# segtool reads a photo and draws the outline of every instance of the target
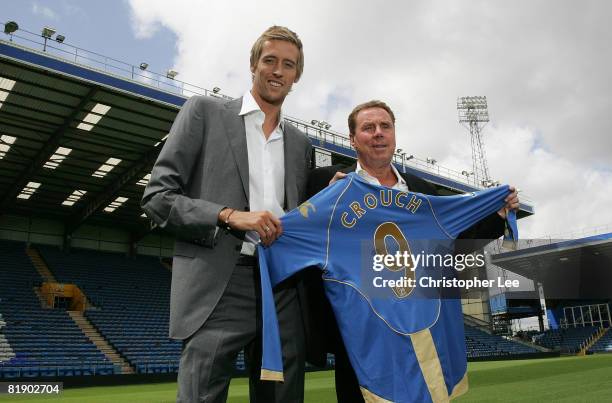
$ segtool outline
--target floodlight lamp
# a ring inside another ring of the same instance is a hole
[[[4,33],[7,34],[11,34],[18,30],[19,28],[18,24],[14,21],[10,21],[6,23],[4,27]]]
[[[147,69],[149,65],[147,64],[149,63],[143,62],[141,64],[140,62],[139,68],[144,71],[145,70]]]
[[[178,72],[174,70],[171,69],[167,71],[166,77],[170,79],[174,79],[178,74]]]
[[[63,43],[65,39],[65,36],[60,34],[58,34],[55,39],[58,43]]]
[[[41,36],[45,38],[51,38],[56,32],[57,31],[53,28],[49,27],[44,27],[42,30]]]
[[[220,88],[215,86],[213,89],[213,93],[217,94],[218,93],[222,90]]]
[[[331,125],[328,123],[325,124],[325,129],[328,130],[331,128]]]
[[[319,121],[314,119],[312,121],[311,119],[311,124],[314,125],[318,125]]]
[[[396,151],[396,153],[401,154],[403,150],[400,148],[399,147]]]

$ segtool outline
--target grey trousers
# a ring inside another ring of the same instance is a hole
[[[245,357],[250,379],[249,390],[250,402],[299,403],[303,402],[304,386],[304,365],[305,357],[304,332],[296,289],[290,281],[275,288],[274,294],[279,322],[283,356],[284,374],[284,382],[260,381],[259,377],[261,361],[261,298],[258,267],[236,265],[230,280],[219,302],[202,327],[183,343],[179,369],[177,402],[226,402],[231,378],[234,373],[234,361],[239,351],[245,348]]]

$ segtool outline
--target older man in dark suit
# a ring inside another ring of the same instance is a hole
[[[251,51],[252,88],[241,98],[229,102],[210,97],[195,96],[188,100],[179,113],[155,165],[141,203],[147,215],[162,228],[176,234],[172,279],[170,311],[170,336],[183,341],[179,372],[177,402],[222,402],[226,400],[234,361],[239,351],[245,347],[250,370],[251,402],[303,402],[304,362],[303,326],[295,286],[290,282],[280,286],[275,295],[279,312],[285,372],[284,383],[259,381],[260,296],[257,264],[254,255],[255,243],[271,244],[283,231],[278,217],[304,197],[312,146],[307,137],[291,125],[284,122],[281,112],[283,101],[302,74],[304,61],[301,41],[295,33],[283,27],[274,26],[265,31],[255,43]]]
[[[356,163],[348,167],[338,166],[323,167],[313,170],[310,174],[307,187],[307,199],[330,184],[352,172],[356,172],[368,182],[404,191],[410,191],[433,195],[439,194],[434,186],[411,174],[398,172],[391,162],[396,148],[395,131],[395,117],[389,106],[383,102],[375,100],[356,106],[349,116],[348,121],[351,145],[356,149],[358,159]],[[305,322],[309,325],[306,329],[309,361],[319,364],[323,363],[327,352],[335,352],[335,374],[337,399],[341,403],[355,403],[364,402],[356,377],[348,359],[331,307],[324,293],[320,274],[311,272],[304,276],[309,304]],[[518,209],[519,203],[516,191],[512,187],[513,193],[506,198],[506,206],[462,233],[458,238],[481,240],[495,239],[503,234],[505,217],[507,209]],[[472,250],[483,243],[473,243]]]

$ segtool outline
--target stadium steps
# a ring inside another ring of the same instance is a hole
[[[41,307],[45,309],[49,309],[51,308],[48,303],[46,299],[42,294],[40,290],[40,287],[33,287],[33,290],[41,304]]]
[[[122,357],[119,354],[93,326],[89,320],[79,311],[67,311],[70,316],[73,320],[83,332],[96,346],[104,355],[116,365],[121,366],[121,374],[131,374],[135,373],[134,368]]]
[[[43,279],[44,282],[58,282],[53,275],[42,258],[37,250],[31,247],[26,248],[26,253],[30,259],[34,267]]]
[[[542,352],[548,352],[552,351],[552,350],[543,346],[523,340],[519,338],[514,338],[514,336],[511,340],[511,341],[530,347]]]
[[[586,352],[600,339],[606,334],[609,329],[610,328],[601,328],[584,346],[578,353],[577,355],[581,356],[586,355]]]
[[[26,248],[26,253],[30,259],[30,260],[37,271],[42,278],[44,282],[61,283],[55,277],[48,267],[44,260],[40,255],[39,251],[33,247]],[[45,298],[40,291],[40,287],[34,287],[34,291],[36,295],[41,302],[41,306],[44,308],[52,308],[48,304]],[[97,309],[90,301],[89,299],[82,289],[81,290],[85,298],[85,309]]]
[[[467,323],[466,324],[483,331],[487,333],[492,334],[491,328],[489,323],[485,321],[468,314],[463,313],[464,323]]]
[[[31,247],[27,247],[26,252],[32,264],[36,270],[45,282],[57,282],[55,278],[48,268],[44,261],[39,254],[37,250]],[[41,303],[41,307],[47,309],[51,308],[48,304],[46,299],[40,291],[40,287],[33,287],[34,292]]]

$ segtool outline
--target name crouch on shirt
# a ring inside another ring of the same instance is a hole
[[[358,220],[364,216],[368,210],[372,210],[378,208],[379,206],[386,207],[393,205],[407,210],[414,214],[421,205],[423,200],[412,194],[409,200],[409,194],[405,192],[397,192],[394,197],[392,189],[381,189],[377,195],[370,193],[365,194],[362,201],[354,201],[349,204],[350,210],[343,212],[340,217],[342,225],[347,228],[351,228],[355,226]]]

